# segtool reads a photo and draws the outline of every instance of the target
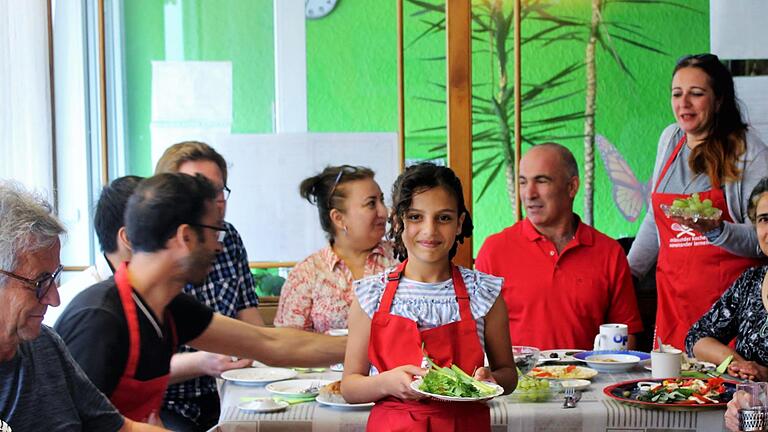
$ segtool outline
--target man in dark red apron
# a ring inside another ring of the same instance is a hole
[[[215,207],[216,190],[205,177],[180,174],[161,174],[143,181],[129,201],[125,215],[126,230],[133,249],[133,259],[118,268],[114,278],[90,287],[74,299],[62,316],[58,328],[74,357],[91,379],[128,418],[143,420],[159,410],[167,383],[170,360],[178,344],[185,343],[202,350],[246,358],[254,358],[272,365],[309,366],[326,365],[342,361],[346,337],[333,337],[289,329],[260,328],[217,314],[181,291],[185,283],[200,283],[207,275],[220,245],[222,229],[221,213]]]

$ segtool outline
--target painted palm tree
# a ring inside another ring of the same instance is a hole
[[[523,100],[526,114],[523,125],[523,142],[529,144],[553,139],[584,138],[584,197],[583,220],[593,225],[594,174],[595,118],[597,111],[597,57],[602,52],[608,54],[629,79],[636,79],[619,52],[628,47],[660,55],[667,55],[658,42],[645,35],[642,24],[609,19],[614,13],[620,16],[621,8],[644,6],[678,8],[701,14],[701,11],[682,3],[683,0],[579,0],[590,4],[590,17],[586,20],[573,17],[557,16],[551,13],[551,5],[541,0],[522,0],[522,20],[537,20],[541,28],[533,34],[523,38],[522,44],[538,42],[542,48],[554,43],[578,41],[585,44],[584,63],[570,65],[543,82],[532,86],[524,92]],[[475,174],[490,171],[479,197],[504,168],[510,202],[515,206],[514,185],[517,177],[515,173],[510,121],[513,113],[510,99],[514,89],[508,85],[507,62],[507,44],[511,30],[511,11],[506,10],[502,0],[476,0],[473,15],[475,37],[482,41],[483,33],[491,37],[498,78],[493,96],[489,98],[475,97],[475,125],[487,127],[474,134],[475,151],[496,151],[488,157],[478,159],[475,165]],[[574,92],[551,96],[553,91],[572,81],[573,73],[585,65],[585,82],[584,87],[585,107],[582,113],[566,113],[535,121],[527,120],[536,108],[574,96]],[[444,8],[442,4],[432,4],[422,0],[407,0],[420,7],[419,15],[435,11],[442,20],[427,21],[428,27],[417,39],[444,30]],[[583,135],[559,134],[568,123],[583,118]]]
[[[667,55],[660,47],[659,43],[645,36],[641,25],[610,20],[611,10],[619,11],[620,7],[650,6],[679,8],[699,13],[700,11],[672,0],[591,0],[591,13],[588,25],[588,35],[586,39],[585,62],[586,75],[585,86],[584,135],[584,172],[583,181],[584,189],[583,222],[593,225],[595,160],[594,155],[596,128],[595,130],[595,115],[597,111],[597,71],[596,62],[599,49],[607,53],[628,77],[634,80],[634,76],[623,60],[619,50],[619,44],[633,47],[656,54]]]
[[[473,53],[491,55],[493,66],[491,82],[473,85],[473,151],[479,156],[474,158],[473,175],[487,175],[477,196],[478,200],[482,199],[491,184],[503,173],[508,197],[512,210],[516,208],[515,184],[517,177],[515,170],[514,138],[512,132],[514,113],[513,97],[514,91],[508,71],[513,14],[510,2],[499,0],[479,0],[474,3],[472,15],[473,27],[473,39],[479,42],[489,42],[490,49],[473,49]],[[564,132],[568,124],[583,118],[583,113],[579,111],[536,117],[537,112],[550,105],[575,96],[582,91],[569,89],[582,65],[575,63],[557,70],[541,82],[525,83],[521,98],[526,110],[526,117],[522,125],[524,143],[531,145],[538,142],[578,137]],[[523,39],[522,44],[546,40],[550,32],[565,24],[575,25],[579,23],[555,17],[546,13],[547,4],[540,1],[528,1],[521,10],[522,18],[531,17],[549,24],[545,29]],[[444,2],[432,3],[421,0],[407,0],[419,8],[414,15],[431,17],[422,21],[427,27],[411,44],[427,36],[445,31],[445,15]],[[429,149],[433,157],[445,157],[445,142],[437,142]],[[433,133],[445,130],[445,124],[413,131],[415,133]],[[445,105],[445,99],[421,97],[421,99]],[[445,84],[433,83],[441,90],[445,94]],[[566,32],[558,37],[562,40],[572,37]]]

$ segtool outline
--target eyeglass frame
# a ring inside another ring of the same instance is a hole
[[[230,188],[229,189],[227,185],[224,185],[222,188],[217,190],[217,196],[220,192],[223,196],[223,200],[226,201],[227,201],[232,192]]]
[[[346,172],[349,174],[353,174],[357,172],[357,168],[353,166],[349,165],[341,165],[339,171],[336,177],[332,187],[329,192],[327,206],[329,210],[333,208],[332,205],[332,199],[333,195],[336,190],[342,176]]]
[[[63,265],[60,264],[54,271],[54,272],[35,279],[29,279],[11,272],[0,270],[0,274],[32,286],[38,301],[47,295],[53,285],[54,284],[58,285],[61,274],[63,270]]]
[[[212,230],[217,231],[217,241],[221,243],[224,239],[226,237],[227,229],[228,228],[223,227],[219,227],[205,224],[193,223],[188,224],[191,226],[211,229]]]

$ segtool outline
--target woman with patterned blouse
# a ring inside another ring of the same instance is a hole
[[[765,342],[768,334],[768,267],[764,265],[747,269],[709,310],[691,327],[686,339],[686,351],[698,359],[720,364],[728,355],[733,355],[734,360],[728,369],[730,375],[753,380],[768,381],[768,346]],[[750,196],[748,206],[748,216],[755,226],[759,245],[764,254],[768,252],[768,176],[757,183]],[[736,337],[735,350],[726,345]]]
[[[300,195],[318,208],[321,226],[329,240],[329,245],[312,254],[294,267],[283,287],[274,323],[278,327],[290,327],[318,332],[346,328],[349,308],[354,296],[352,281],[379,273],[396,263],[390,243],[382,241],[386,226],[387,212],[380,187],[374,180],[374,172],[368,168],[345,165],[327,167],[321,173],[303,180],[299,188]]]

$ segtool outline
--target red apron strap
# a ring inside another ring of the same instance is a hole
[[[683,144],[686,144],[687,137],[684,133],[682,137],[678,142],[671,155],[666,162],[659,175],[655,186],[653,192],[657,192],[659,185],[666,174],[672,163],[682,148]]]
[[[122,262],[115,273],[115,280],[120,297],[129,332],[129,355],[123,375],[133,377],[138,364],[140,347],[140,335],[138,319],[135,303],[132,296],[132,289],[128,275],[127,262]]]
[[[452,270],[452,279],[457,300],[459,307],[460,316],[461,320],[472,320],[472,317],[469,299],[465,284],[459,268],[455,265],[451,264]]]
[[[166,309],[165,314],[165,318],[171,333],[172,347],[172,352],[176,352],[178,349],[178,342],[177,333],[175,325],[175,321],[173,320],[173,316],[167,308]]]
[[[387,275],[387,282],[380,304],[378,311],[388,313],[390,312],[391,305],[401,277],[407,263],[407,259],[401,263],[391,272]]]

